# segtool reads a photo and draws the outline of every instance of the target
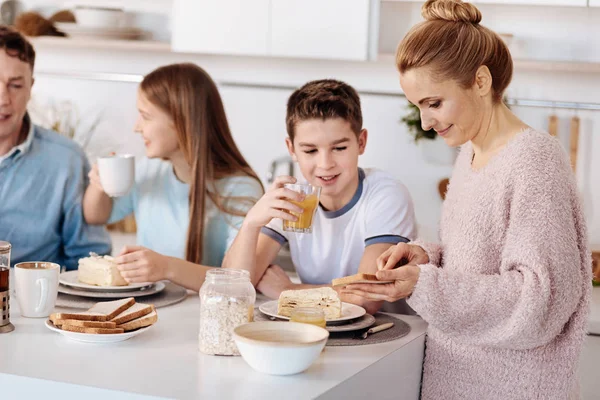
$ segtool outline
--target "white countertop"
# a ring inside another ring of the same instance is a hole
[[[277,399],[341,398],[345,395],[363,399],[376,388],[376,398],[417,399],[419,391],[426,323],[417,316],[400,316],[413,328],[408,335],[395,341],[380,344],[346,347],[327,347],[318,361],[305,372],[294,376],[280,377],[262,374],[251,369],[241,357],[221,357],[204,355],[198,351],[198,328],[199,300],[197,295],[190,295],[183,303],[158,309],[159,321],[148,331],[127,341],[113,344],[89,344],[76,342],[45,328],[45,319],[28,319],[20,316],[16,299],[11,297],[11,321],[15,326],[15,331],[0,335],[0,393],[2,398],[32,398],[36,396],[70,398],[149,398],[153,396],[164,398]]]

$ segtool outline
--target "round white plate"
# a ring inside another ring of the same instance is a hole
[[[54,325],[50,320],[46,320],[45,326],[51,330],[59,333],[72,340],[89,343],[112,343],[126,340],[138,335],[150,329],[153,325],[132,331],[119,334],[97,334],[73,332],[62,330],[54,326]]]
[[[164,282],[159,281],[146,288],[136,289],[125,291],[122,290],[110,292],[106,291],[96,291],[84,290],[63,285],[59,285],[58,290],[59,293],[92,298],[108,298],[112,299],[119,298],[149,296],[158,293],[165,289],[166,286]]]
[[[78,271],[76,270],[61,273],[59,277],[59,283],[71,287],[90,291],[103,292],[129,291],[146,288],[150,287],[153,283],[149,282],[137,283],[131,283],[125,286],[99,286],[87,284],[79,281],[78,278]]]
[[[334,323],[344,321],[352,320],[361,317],[366,314],[366,310],[362,307],[349,303],[342,302],[342,317],[330,320],[327,320],[327,323]],[[259,308],[260,311],[265,314],[272,317],[289,320],[289,317],[283,316],[277,314],[278,304],[278,300],[273,300],[263,303]]]

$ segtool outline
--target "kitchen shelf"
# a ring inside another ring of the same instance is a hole
[[[586,73],[595,74],[600,73],[600,62],[588,62],[566,61],[542,60],[529,60],[518,59],[514,60],[514,70],[535,71],[557,72],[580,73]],[[386,62],[395,63],[395,55],[390,53],[379,54],[376,62]]]
[[[163,53],[172,51],[170,43],[154,41],[138,40],[96,39],[71,38],[53,37],[34,37],[29,39],[35,48],[51,47],[68,48],[72,48],[77,49],[82,48],[92,50],[113,50],[134,51],[157,52]]]
[[[173,0],[24,0],[24,2],[28,8],[43,7],[53,7],[69,9],[73,8],[76,6],[88,6],[122,8],[126,11],[135,12],[145,12],[166,14],[170,14]]]

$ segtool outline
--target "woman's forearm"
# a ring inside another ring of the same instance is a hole
[[[83,200],[83,212],[85,221],[89,224],[106,224],[108,221],[112,210],[113,202],[111,198],[105,193],[90,185],[85,192]]]

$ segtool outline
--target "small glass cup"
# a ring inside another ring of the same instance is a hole
[[[290,200],[290,202],[303,208],[303,212],[299,214],[297,213],[289,212],[299,218],[297,221],[293,221],[283,220],[283,230],[286,231],[300,233],[312,233],[312,228],[313,218],[317,209],[319,202],[321,187],[315,186],[308,184],[284,184],[285,188],[304,194],[305,196],[304,200],[300,202]]]
[[[306,323],[324,328],[326,327],[326,323],[325,316],[323,310],[318,308],[306,307],[298,307],[293,309],[291,313],[290,320],[292,322]]]

